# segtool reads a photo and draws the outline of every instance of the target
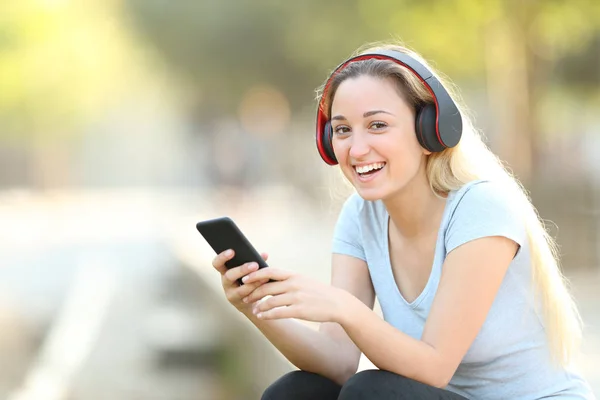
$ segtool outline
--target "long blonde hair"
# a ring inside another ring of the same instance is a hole
[[[410,55],[429,68],[450,94],[460,110],[463,121],[463,130],[461,140],[457,146],[429,155],[427,163],[427,174],[430,186],[434,193],[441,194],[456,190],[471,181],[481,179],[492,179],[507,182],[514,190],[510,190],[525,222],[528,236],[531,258],[532,282],[536,301],[541,309],[552,358],[561,365],[568,365],[581,341],[581,319],[574,301],[567,287],[567,282],[560,269],[557,247],[553,239],[549,234],[521,183],[507,170],[499,159],[485,144],[480,133],[475,128],[465,106],[461,102],[456,93],[456,89],[415,52],[404,46],[397,44],[372,44],[357,50],[356,55],[384,49],[399,51]],[[398,84],[398,89],[403,98],[416,109],[427,103],[434,103],[430,93],[415,75],[395,62],[370,59],[350,64],[332,78],[323,103],[325,115],[330,116],[332,97],[343,80],[361,75],[369,75],[382,78],[393,78]],[[322,96],[323,86],[318,91],[318,98]]]

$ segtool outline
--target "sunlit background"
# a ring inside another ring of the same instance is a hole
[[[0,0],[0,398],[14,400],[258,399],[263,388],[291,367],[223,298],[218,274],[211,267],[212,251],[195,230],[197,220],[227,215],[233,218],[259,250],[270,253],[270,264],[296,270],[326,282],[329,278],[329,247],[336,215],[347,191],[337,170],[322,163],[314,147],[315,91],[333,67],[366,42],[398,38],[424,55],[459,87],[461,94],[491,146],[521,179],[561,247],[564,267],[586,323],[581,369],[600,396],[600,38],[600,3],[596,0],[344,0],[329,1],[205,0]]]

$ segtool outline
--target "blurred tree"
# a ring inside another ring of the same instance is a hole
[[[366,42],[397,36],[428,58],[435,60],[434,65],[456,80],[487,80],[490,102],[494,110],[496,129],[502,141],[497,146],[502,156],[526,182],[530,177],[536,140],[538,134],[536,108],[541,89],[556,62],[585,50],[600,29],[600,3],[596,0],[460,0],[448,1],[426,0],[375,0],[278,2],[270,0],[245,1],[241,0],[216,0],[167,2],[163,0],[125,0],[133,20],[172,64],[182,69],[197,86],[204,100],[199,108],[207,119],[234,112],[238,100],[249,87],[263,82],[282,88],[294,107],[312,105],[313,91],[336,64],[358,46]]]
[[[363,43],[398,36],[429,59],[442,71],[456,80],[485,82],[495,115],[496,136],[503,140],[495,146],[522,178],[528,180],[539,133],[537,110],[542,89],[547,85],[549,75],[566,83],[577,82],[580,88],[586,88],[586,76],[595,76],[592,62],[597,56],[582,57],[598,34],[600,23],[600,3],[596,0],[487,0],[461,0],[447,1],[425,0],[350,0],[283,2],[268,0],[182,0],[175,2],[160,0],[122,0],[82,2],[22,0],[17,2],[3,0],[0,22],[0,138],[6,139],[10,132],[20,139],[30,138],[38,143],[69,133],[77,123],[117,102],[133,84],[148,82],[148,78],[132,59],[148,56],[119,26],[119,6],[170,64],[189,77],[191,95],[200,119],[208,121],[235,114],[243,94],[252,87],[265,84],[280,88],[288,98],[292,109],[314,110],[314,90],[338,62]]]
[[[74,3],[62,0],[36,1],[32,0],[13,1],[3,0],[1,5],[0,26],[0,122],[4,128],[0,132],[0,137],[11,132],[18,133],[21,138],[39,135],[44,138],[50,139],[62,134],[71,135],[70,127],[119,101],[120,97],[133,85],[147,83],[149,75],[135,63],[136,57],[143,57],[142,51],[120,26],[118,2],[100,0]]]
[[[21,148],[27,148],[27,156],[31,157],[27,164],[31,171],[31,179],[41,186],[66,183],[68,171],[68,149],[63,142],[75,139],[81,134],[80,126],[118,103],[133,85],[143,86],[149,81],[148,74],[133,61],[141,53],[119,25],[118,2],[101,0],[83,2],[22,0],[18,1],[3,0],[1,4],[0,21],[0,142],[18,143]]]
[[[174,67],[190,78],[199,91],[198,96],[206,100],[201,107],[206,116],[215,117],[234,112],[242,95],[253,86],[267,84],[282,88],[294,107],[306,105],[313,97],[313,90],[335,62],[346,55],[349,49],[361,43],[367,35],[363,29],[344,30],[340,20],[355,28],[361,25],[360,17],[356,12],[357,0],[346,1],[318,2],[313,0],[298,2],[280,2],[268,0],[247,1],[189,0],[170,2],[159,0],[125,0],[133,23],[152,40],[155,46]],[[342,34],[344,39],[339,41]]]

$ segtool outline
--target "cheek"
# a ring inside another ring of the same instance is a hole
[[[422,149],[419,145],[415,146],[411,144],[407,144],[404,146],[395,146],[390,153],[394,155],[391,156],[392,170],[394,173],[407,174],[411,174],[419,169],[424,155]]]
[[[345,144],[345,142],[339,140],[334,137],[332,140],[332,145],[334,154],[339,164],[343,164],[346,160],[348,156],[348,152],[349,150]]]

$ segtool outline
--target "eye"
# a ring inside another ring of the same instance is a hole
[[[334,128],[334,133],[337,135],[344,135],[349,133],[350,131],[349,127],[344,125],[339,125],[335,127]]]
[[[369,128],[375,130],[381,130],[387,127],[387,124],[383,122],[379,121],[375,121],[370,124]]]

